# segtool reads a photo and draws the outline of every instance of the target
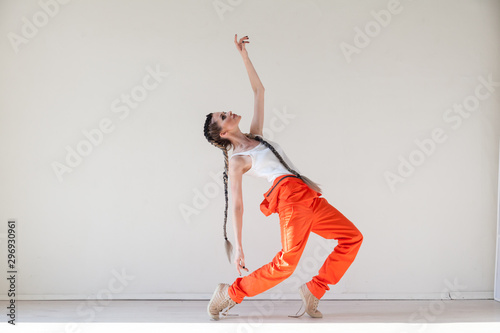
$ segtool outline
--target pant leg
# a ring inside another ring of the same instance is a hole
[[[314,211],[311,231],[327,239],[334,239],[338,240],[338,244],[327,258],[319,271],[318,275],[314,276],[307,284],[307,286],[313,295],[320,299],[326,291],[330,290],[328,285],[336,284],[342,277],[354,260],[358,252],[362,242],[363,236],[350,220],[349,220],[324,198],[318,196],[313,203],[313,211]]]
[[[294,271],[305,248],[311,229],[311,222],[312,210],[311,206],[297,204],[284,207],[279,212],[282,249],[276,255],[271,262],[254,271],[250,275],[239,278],[231,285],[228,291],[230,297],[237,303],[241,303],[244,297],[251,297],[259,294],[275,286],[290,276]]]

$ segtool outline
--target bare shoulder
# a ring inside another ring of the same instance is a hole
[[[241,175],[248,171],[251,167],[251,163],[252,163],[250,156],[246,155],[235,155],[230,158],[229,163],[229,173],[233,175]]]

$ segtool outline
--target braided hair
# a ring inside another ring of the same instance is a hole
[[[231,262],[232,246],[227,237],[226,227],[227,223],[228,201],[228,192],[227,188],[228,180],[228,152],[229,148],[234,150],[234,146],[230,140],[220,137],[221,128],[216,122],[212,122],[213,113],[206,114],[206,120],[204,126],[204,134],[209,143],[222,150],[224,158],[224,171],[223,175],[225,198],[225,208],[223,229],[224,233],[226,253],[230,262]],[[244,133],[248,138],[256,140],[262,143],[271,150],[278,159],[290,173],[295,175],[306,183],[313,190],[321,193],[322,191],[319,185],[303,175],[301,175],[297,172],[289,167],[285,161],[272,145],[260,136],[250,133]]]

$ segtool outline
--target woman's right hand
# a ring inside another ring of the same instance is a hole
[[[247,36],[240,38],[239,43],[237,40],[237,34],[235,34],[235,38],[234,42],[241,56],[248,56],[247,50],[245,48],[245,43],[249,43],[250,42],[244,39],[246,39],[250,38]]]
[[[240,269],[244,269],[248,272],[249,270],[245,266],[244,254],[242,249],[240,249],[235,251],[235,255],[234,262],[236,266],[236,268],[240,276],[241,276],[241,272]]]

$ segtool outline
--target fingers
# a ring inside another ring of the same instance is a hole
[[[243,259],[242,258],[240,265],[239,265],[240,267],[248,272],[249,272],[249,269],[245,267],[245,264]]]
[[[245,267],[245,264],[243,259],[238,259],[240,260],[235,261],[236,267],[237,270],[239,275],[241,276],[241,270],[239,269],[243,269],[247,271],[248,273],[249,271],[249,269]]]
[[[249,43],[249,41],[243,39],[249,39],[249,37],[247,36],[243,36],[245,37],[240,38],[239,43],[237,39],[237,34],[235,34],[235,37],[234,42],[237,46],[238,45],[246,43],[244,42]]]

